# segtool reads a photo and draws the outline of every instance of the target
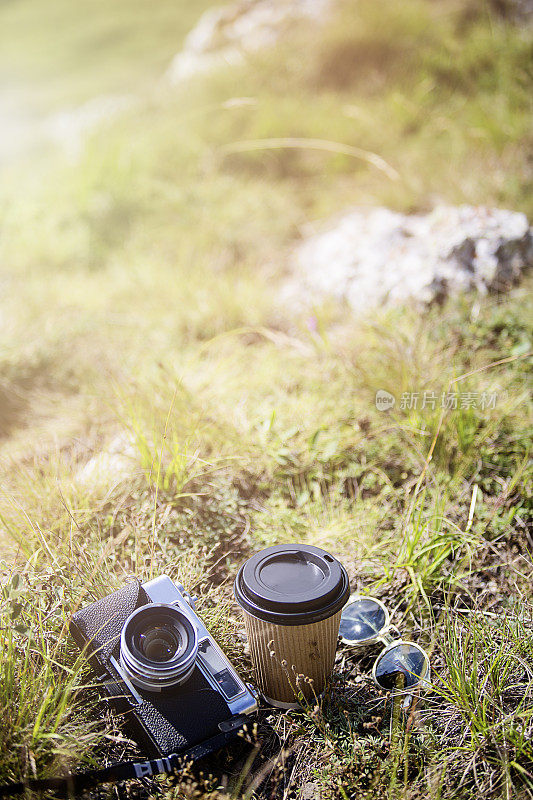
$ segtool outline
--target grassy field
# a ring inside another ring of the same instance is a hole
[[[101,93],[136,92],[140,104],[83,142],[77,158],[45,143],[2,167],[0,198],[0,433],[2,484],[0,499],[0,642],[0,782],[94,766],[136,752],[117,719],[102,707],[65,628],[71,611],[137,576],[144,579],[165,570],[199,593],[199,610],[244,674],[253,676],[236,630],[243,627],[230,590],[237,567],[252,551],[276,542],[303,541],[328,548],[346,564],[354,588],[382,597],[403,634],[429,647],[434,675],[431,690],[406,719],[391,717],[390,702],[371,687],[371,656],[340,648],[330,694],[308,711],[259,715],[274,728],[252,766],[244,743],[173,786],[166,781],[139,789],[140,796],[192,797],[419,798],[533,798],[533,652],[531,500],[531,278],[505,296],[457,299],[424,315],[409,306],[357,320],[341,306],[289,307],[278,299],[291,247],[307,226],[347,206],[380,204],[416,211],[441,202],[487,204],[533,212],[531,186],[531,29],[502,18],[486,3],[463,0],[345,1],[321,31],[301,22],[282,43],[246,63],[170,90],[156,80],[206,4],[133,1],[103,3],[11,0],[0,5],[2,98],[9,113],[35,118]],[[306,147],[272,149],[264,140],[288,137],[338,143],[379,155],[398,173],[397,179],[353,156]],[[400,408],[403,392],[457,392],[458,408],[442,415],[439,407]],[[394,410],[381,414],[373,401],[379,388],[399,398]],[[130,454],[126,472],[112,456],[118,444]]]

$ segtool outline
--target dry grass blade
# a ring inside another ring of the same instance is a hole
[[[379,155],[358,147],[337,142],[320,139],[292,137],[285,137],[281,138],[269,138],[257,140],[245,140],[228,144],[219,149],[223,155],[265,150],[288,149],[294,149],[315,150],[350,156],[367,162],[385,174],[389,179],[396,181],[400,179],[399,173]]]

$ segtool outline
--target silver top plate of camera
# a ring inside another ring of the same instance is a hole
[[[257,704],[254,694],[251,690],[239,677],[229,661],[208,631],[194,609],[194,600],[184,589],[181,585],[176,585],[167,575],[162,575],[143,584],[143,588],[152,603],[176,606],[189,620],[196,627],[198,642],[198,652],[196,660],[196,664],[206,679],[213,688],[222,695],[233,714],[249,714],[256,710]]]

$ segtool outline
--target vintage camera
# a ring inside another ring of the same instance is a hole
[[[124,714],[134,736],[158,756],[182,753],[194,759],[215,751],[237,734],[257,707],[256,696],[252,687],[244,683],[195,613],[194,601],[181,585],[177,585],[165,574],[143,584],[136,581],[76,612],[70,622],[71,635],[89,660],[109,698],[117,710]]]

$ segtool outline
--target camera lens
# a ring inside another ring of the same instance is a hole
[[[161,604],[147,604],[131,614],[124,625],[121,636],[120,661],[128,676],[136,686],[153,691],[160,691],[165,688],[185,683],[194,668],[198,649],[198,638],[196,629],[187,616],[176,606]]]
[[[177,630],[173,630],[166,626],[157,626],[152,629],[140,634],[138,644],[140,652],[150,660],[160,662],[167,661],[173,657],[179,649],[182,640],[180,635]]]

